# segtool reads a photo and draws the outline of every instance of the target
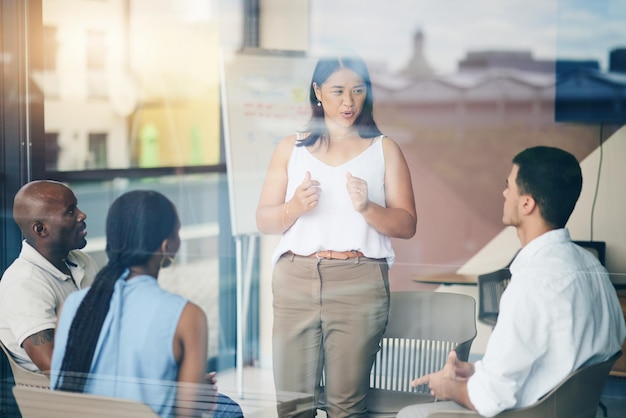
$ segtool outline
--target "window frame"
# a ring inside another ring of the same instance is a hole
[[[42,0],[3,0],[0,5],[0,63],[0,201],[3,211],[0,239],[2,246],[0,253],[0,265],[3,271],[20,253],[22,236],[12,217],[13,198],[21,186],[32,180],[47,179],[70,183],[103,182],[121,178],[131,179],[175,175],[214,173],[226,174],[223,131],[220,125],[220,148],[219,163],[213,165],[156,167],[152,168],[92,169],[80,171],[46,170],[46,138],[44,120],[44,97],[30,76],[33,70],[45,70]],[[234,326],[236,319],[236,264],[234,239],[231,235],[228,188],[224,186],[221,191],[219,218],[220,227],[218,256],[220,260],[219,279],[220,305],[219,316],[220,328],[225,330],[220,337],[219,358],[209,359],[207,369],[220,370],[234,367],[236,338]],[[0,403],[4,408],[4,399],[12,399],[10,388],[5,392],[4,387],[0,392]],[[0,362],[0,379],[9,378],[11,374]],[[258,331],[248,337],[253,346],[258,346]],[[249,311],[249,324],[253,323],[257,315]],[[4,60],[5,53],[15,59]]]

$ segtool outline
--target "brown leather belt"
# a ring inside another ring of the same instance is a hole
[[[359,251],[336,251],[329,250],[325,251],[319,251],[315,253],[308,255],[302,257],[306,257],[322,259],[333,259],[344,260],[352,258],[360,257],[364,257],[363,253]],[[288,254],[294,254],[293,252],[289,251]]]

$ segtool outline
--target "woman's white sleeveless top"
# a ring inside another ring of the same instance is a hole
[[[318,206],[311,211],[301,215],[291,227],[283,235],[271,259],[275,263],[283,253],[290,251],[299,255],[309,255],[319,251],[329,250],[336,251],[360,251],[368,258],[385,258],[391,267],[395,255],[391,245],[390,238],[379,233],[365,221],[361,214],[354,209],[347,190],[346,172],[367,181],[369,200],[385,207],[385,164],[382,143],[383,135],[375,139],[371,146],[355,157],[341,165],[335,167],[325,164],[312,155],[306,147],[294,146],[288,165],[288,182],[286,194],[286,202],[292,198],[296,189],[303,181],[308,170],[311,174],[311,179],[319,181],[321,190]]]

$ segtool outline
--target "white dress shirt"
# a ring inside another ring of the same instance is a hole
[[[506,409],[531,405],[553,388],[570,373],[583,365],[596,363],[607,359],[620,350],[626,334],[623,314],[614,288],[605,269],[593,255],[571,242],[568,229],[558,229],[546,233],[527,244],[519,253],[511,266],[512,279],[501,299],[498,321],[489,339],[484,357],[475,363],[475,372],[468,382],[468,393],[471,401],[481,415],[492,416]]]

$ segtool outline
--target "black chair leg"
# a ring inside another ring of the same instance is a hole
[[[606,405],[603,404],[601,400],[599,403],[599,407],[602,411],[603,415],[604,418],[607,418],[608,416],[608,411]]]

